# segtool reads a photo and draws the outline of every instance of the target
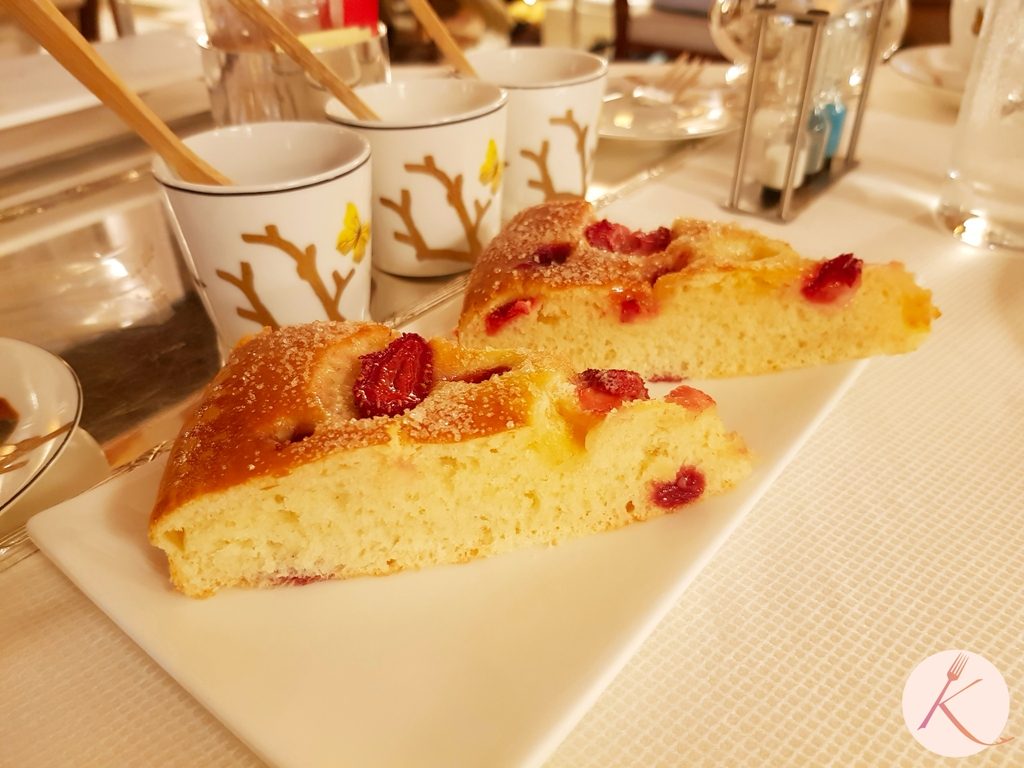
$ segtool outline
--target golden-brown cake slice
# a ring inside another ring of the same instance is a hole
[[[563,355],[576,367],[624,368],[638,371],[647,378],[716,377],[753,374],[914,350],[926,336],[937,313],[930,296],[899,263],[867,264],[847,253],[822,262],[803,259],[788,244],[733,225],[686,219],[650,232],[632,232],[621,225],[595,220],[591,206],[583,201],[549,202],[521,212],[492,242],[473,267],[458,328],[459,343],[474,347],[519,347]]]
[[[371,324],[322,323],[263,332],[239,347],[209,387],[173,447],[150,523],[150,542],[167,553],[173,584],[191,596],[205,596],[226,585],[269,585],[374,574],[483,557],[530,544],[548,544],[667,513],[732,486],[749,472],[749,457],[741,439],[723,428],[710,396],[683,386],[662,400],[650,400],[642,380],[630,371],[573,371],[556,359],[514,351],[466,350],[444,340],[429,341]]]

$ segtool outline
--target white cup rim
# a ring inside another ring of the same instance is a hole
[[[493,84],[475,80],[464,80],[449,78],[423,78],[412,80],[368,85],[357,88],[356,93],[372,102],[374,93],[387,90],[400,91],[428,88],[442,89],[456,87],[477,89],[488,101],[478,107],[435,118],[421,119],[412,118],[397,120],[393,119],[371,120],[356,118],[335,98],[330,99],[326,106],[326,115],[333,122],[362,130],[404,130],[445,126],[474,120],[491,114],[505,107],[508,97],[505,90]]]
[[[365,165],[370,160],[370,146],[364,137],[341,126],[331,123],[292,121],[269,121],[216,128],[199,132],[182,139],[187,146],[205,138],[249,134],[279,130],[291,130],[298,126],[303,130],[336,136],[343,132],[358,142],[360,149],[352,158],[319,172],[279,182],[223,185],[191,182],[179,178],[160,157],[153,158],[152,173],[160,185],[182,191],[224,197],[269,194],[307,188],[333,181],[348,175]],[[208,162],[215,163],[211,158],[206,158]]]
[[[515,71],[509,69],[514,63],[516,58],[521,56],[573,58],[591,65],[588,70],[577,75],[540,82],[527,83],[512,76],[506,77],[486,77],[480,72],[480,77],[507,90],[534,90],[558,88],[591,82],[607,75],[608,63],[604,58],[588,52],[572,48],[552,47],[519,46],[471,52],[466,55],[471,64],[479,69],[487,62],[501,62],[505,71]]]

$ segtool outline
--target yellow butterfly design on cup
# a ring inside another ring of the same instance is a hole
[[[488,143],[484,161],[480,168],[479,177],[480,182],[489,186],[493,195],[500,189],[503,170],[505,164],[499,156],[497,144],[494,139],[490,139]]]
[[[351,201],[346,207],[343,227],[338,234],[336,247],[339,252],[344,255],[351,253],[354,262],[359,263],[365,255],[370,239],[371,224],[368,219],[365,223],[361,221],[357,207]]]

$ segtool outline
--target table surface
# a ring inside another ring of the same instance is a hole
[[[1024,494],[1024,257],[1006,252],[975,250],[938,230],[931,213],[944,172],[955,112],[947,104],[883,67],[877,79],[860,146],[861,166],[788,225],[743,218],[743,222],[790,241],[809,256],[835,255],[852,236],[871,245],[857,254],[874,261],[903,260],[933,292],[943,313],[926,345],[913,355],[875,360],[550,759],[551,766],[662,765],[939,765],[911,736],[903,723],[900,704],[904,682],[917,663],[940,650],[963,648],[987,657],[1003,674],[1014,702],[1004,734],[1021,737],[972,758],[972,764],[1012,765],[1024,763],[1024,590],[1022,505]],[[74,765],[247,766],[261,762],[37,553],[0,569],[0,681],[5,707],[0,723],[0,766]],[[597,182],[607,188],[667,159],[666,170],[628,193],[678,201],[679,214],[736,219],[722,207],[731,178],[734,143],[720,140],[693,146],[601,143]],[[164,275],[175,288],[159,299],[165,316],[125,348],[98,338],[52,339],[50,344],[74,352],[88,371],[90,353],[134,356],[174,326],[197,347],[194,373],[216,363],[208,323],[189,306],[189,288]],[[152,412],[124,417],[142,428],[125,441],[117,422],[86,421],[102,438],[115,464],[129,459],[172,429],[191,385],[183,381],[167,403],[148,398]],[[43,219],[32,216],[5,223],[0,214],[0,266],[15,253],[26,266],[54,256],[32,237]],[[127,213],[128,224],[148,231],[145,204],[125,204],[149,193],[142,177],[100,191],[90,205]],[[118,293],[103,304],[115,319],[131,311]],[[118,228],[109,226],[92,234],[107,248]],[[82,226],[65,230],[79,238]]]

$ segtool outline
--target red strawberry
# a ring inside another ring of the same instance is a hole
[[[832,259],[820,262],[812,273],[805,278],[801,291],[806,299],[814,303],[825,304],[832,303],[852,293],[860,284],[863,262],[851,253],[844,253]]]
[[[633,371],[614,369],[603,370],[595,369],[587,369],[576,376],[577,391],[583,410],[595,413],[606,413],[628,401],[649,399],[649,394],[641,377]]]
[[[522,262],[515,267],[521,269],[537,266],[545,266],[553,264],[563,264],[571,254],[573,249],[571,244],[567,242],[560,242],[541,245],[535,250],[527,261]]]
[[[619,307],[619,320],[623,323],[632,323],[636,318],[644,313],[640,301],[633,297],[623,297],[620,302]]]
[[[650,232],[632,231],[623,225],[603,219],[585,228],[584,235],[588,243],[597,248],[622,254],[635,254],[648,255],[665,250],[671,241],[671,231],[664,226]]]
[[[612,306],[617,306],[619,321],[623,323],[631,323],[641,317],[653,315],[658,311],[652,295],[648,291],[620,288],[616,288],[611,291]]]
[[[273,577],[271,582],[275,585],[282,586],[288,585],[299,586],[315,582],[327,580],[331,578],[330,574],[307,573],[283,573]]]
[[[500,306],[490,312],[485,319],[485,330],[488,335],[494,335],[508,323],[517,317],[529,314],[537,303],[537,299],[529,297],[514,300]]]
[[[701,411],[707,408],[715,405],[715,401],[711,396],[700,390],[686,385],[681,385],[670,392],[664,398],[668,402],[680,405],[691,410]]]
[[[638,241],[633,252],[648,255],[664,251],[668,246],[671,241],[671,231],[665,227],[661,227],[646,233],[638,231],[634,234]]]
[[[591,224],[584,231],[584,235],[588,243],[594,247],[618,253],[628,253],[632,232],[623,225],[610,222],[606,218]]]
[[[696,467],[689,465],[683,465],[678,472],[674,481],[655,483],[652,492],[652,502],[661,508],[674,509],[697,500],[704,493],[706,482],[703,473]]]
[[[360,357],[361,368],[353,386],[353,393],[357,409],[361,417],[396,416],[419,404],[429,394],[433,381],[433,350],[420,335],[407,333],[394,340],[383,349]]]

